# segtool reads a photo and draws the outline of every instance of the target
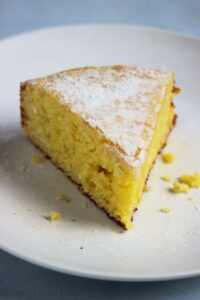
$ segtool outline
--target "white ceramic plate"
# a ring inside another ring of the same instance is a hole
[[[200,146],[200,41],[172,33],[152,29],[140,28],[131,26],[97,25],[54,28],[28,33],[2,41],[0,45],[0,167],[0,244],[1,248],[28,261],[53,269],[72,274],[95,278],[133,281],[160,280],[193,276],[200,274],[200,191],[192,190],[189,194],[173,195],[168,190],[170,185],[160,180],[160,176],[167,174],[174,179],[182,173],[200,170],[199,150]],[[108,65],[117,64],[140,65],[176,71],[177,83],[183,91],[176,99],[177,111],[179,116],[177,126],[170,137],[166,150],[172,151],[176,156],[176,162],[171,165],[164,165],[159,157],[149,179],[151,190],[144,194],[142,202],[134,218],[134,229],[123,233],[120,228],[78,191],[76,187],[58,170],[49,161],[35,166],[31,161],[32,155],[37,152],[21,133],[19,113],[19,85],[20,81],[73,67],[93,65]],[[63,216],[63,221],[51,224],[45,217],[53,210],[61,212]],[[65,194],[72,198],[71,203],[67,204],[55,199],[58,194]],[[163,207],[169,207],[172,211],[168,214],[163,214],[158,210]],[[187,200],[191,197],[195,198],[191,201]],[[84,207],[86,202],[89,207]]]

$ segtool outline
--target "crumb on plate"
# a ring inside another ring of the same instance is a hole
[[[161,175],[161,179],[166,182],[171,182],[171,180],[170,176],[166,175],[162,176]]]
[[[180,176],[178,180],[179,180],[180,183],[184,183],[188,185],[189,187],[194,188],[200,188],[200,174],[198,172],[194,172],[194,174],[190,175],[184,174]]]
[[[65,200],[65,196],[62,194],[56,196],[56,200],[61,200],[61,201]]]
[[[84,202],[82,202],[82,208],[84,209],[88,207],[88,203]]]
[[[161,208],[160,211],[161,212],[166,214],[170,212],[170,208],[164,207],[166,208]]]
[[[38,164],[44,162],[44,159],[38,154],[36,154],[32,156],[32,162],[37,164],[38,162]]]
[[[174,154],[170,153],[164,153],[162,156],[163,163],[164,162],[169,164],[174,162],[175,158]]]
[[[56,200],[61,201],[63,201],[68,203],[72,200],[71,199],[67,197],[63,194],[58,195],[56,196]]]
[[[194,197],[190,197],[186,200],[190,201],[194,200]]]
[[[174,182],[173,185],[172,189],[170,190],[174,193],[187,193],[189,191],[189,187],[188,185],[184,183]]]
[[[62,217],[60,213],[55,211],[51,211],[50,214],[50,221],[53,222],[62,220]]]

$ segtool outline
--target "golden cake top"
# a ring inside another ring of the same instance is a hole
[[[165,96],[166,90],[174,78],[173,73],[139,67],[130,67],[118,65],[120,66],[100,67],[89,67],[69,70],[31,81],[32,84],[39,84],[45,91],[58,94],[64,103],[68,104],[72,111],[81,115],[91,126],[99,129],[105,136],[110,141],[118,148],[121,153],[122,158],[126,160],[132,167],[137,166],[142,164],[144,160],[147,146],[149,145],[156,122],[156,115],[160,109],[161,102]]]

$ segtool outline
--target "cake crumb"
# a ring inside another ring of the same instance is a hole
[[[176,193],[187,193],[189,191],[189,187],[188,185],[184,183],[175,182],[174,181],[173,186],[171,190],[171,192]]]
[[[200,174],[198,172],[194,172],[194,174],[190,175],[185,174],[181,175],[178,179],[180,183],[182,183],[186,184],[191,188],[200,188]]]
[[[146,185],[145,184],[144,192],[146,192],[150,191],[150,186]]]
[[[170,212],[170,208],[164,207],[166,208],[161,208],[160,211],[161,212],[166,214]]]
[[[175,157],[174,154],[170,153],[164,153],[162,156],[163,163],[164,162],[170,164],[174,162],[175,161]]]
[[[84,202],[82,204],[83,209],[87,208],[88,207],[88,203]]]
[[[56,200],[60,201],[64,201],[64,202],[68,203],[72,200],[71,199],[67,197],[63,194],[58,195],[56,196]]]
[[[45,162],[44,161],[44,159],[38,154],[36,154],[32,156],[32,162],[38,164]]]
[[[170,176],[166,175],[162,176],[161,175],[161,179],[166,182],[171,182],[171,180]]]
[[[55,211],[51,211],[50,213],[50,217],[49,217],[51,222],[59,221],[62,220],[62,217],[60,213]]]
[[[194,200],[194,197],[190,197],[186,200],[190,201]]]
[[[61,201],[65,200],[65,196],[62,194],[56,196],[56,200],[61,200]]]

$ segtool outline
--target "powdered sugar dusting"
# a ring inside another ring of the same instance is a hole
[[[58,93],[61,97],[62,101],[70,105],[72,111],[79,114],[92,126],[100,129],[108,140],[118,146],[124,159],[132,166],[139,166],[144,162],[146,150],[150,142],[156,122],[156,113],[160,110],[161,100],[165,93],[167,86],[173,75],[170,73],[149,69],[137,67],[114,66],[112,67],[90,68],[85,68],[63,72],[45,78],[39,79],[46,91]],[[39,82],[37,80],[32,82]]]

